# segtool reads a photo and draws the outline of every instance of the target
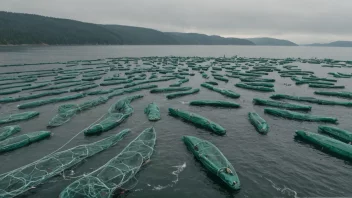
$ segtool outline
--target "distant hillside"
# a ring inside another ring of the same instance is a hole
[[[274,38],[262,37],[264,38],[252,38],[246,39],[251,41],[257,45],[274,46],[298,46],[297,44],[287,40],[276,39]]]
[[[183,33],[169,32],[164,33],[168,35],[169,35],[175,39],[179,44],[184,45],[255,45],[254,43],[250,41],[245,39],[233,38],[227,38],[214,35],[213,36],[209,36],[204,34],[192,33]]]
[[[90,44],[97,45],[95,44],[103,45],[107,44],[120,45],[255,45],[251,42],[244,39],[230,38],[226,38],[218,36],[208,36],[203,34],[173,33],[166,33],[147,28],[136,27],[117,25],[103,25],[88,23],[72,20],[55,18],[29,14],[12,13],[0,11],[0,45],[36,44],[61,45],[72,45],[76,44],[81,45]]]
[[[120,44],[129,45],[175,45],[179,44],[174,38],[169,35],[159,31],[153,29],[137,27],[128,26],[116,25],[103,25],[105,28],[112,32],[120,38],[122,39],[122,43]]]
[[[98,25],[71,20],[54,18],[28,14],[20,14],[16,13],[0,12],[0,44],[46,44],[53,45],[60,44],[58,45],[75,44],[121,44],[122,40],[118,36],[107,29]]]
[[[315,46],[330,47],[352,47],[352,41],[334,41],[336,42],[326,43],[321,43],[323,44],[319,43],[309,44],[306,46]]]

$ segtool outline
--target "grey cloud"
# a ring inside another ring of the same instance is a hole
[[[352,20],[352,14],[349,13],[352,6],[352,0],[211,0],[97,0],[25,0],[1,0],[1,9],[8,11],[31,13],[50,16],[74,19],[88,22],[108,24],[119,24],[148,27],[164,31],[195,32],[237,37],[268,36],[292,40],[297,43],[318,42],[327,42],[335,40],[352,40],[352,27],[350,24]]]

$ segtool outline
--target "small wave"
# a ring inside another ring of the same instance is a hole
[[[177,176],[176,177],[176,179],[170,182],[172,182],[173,183],[166,185],[163,186],[161,185],[154,186],[152,190],[161,190],[169,187],[173,187],[179,180],[179,175],[186,167],[186,163],[185,161],[182,165],[174,166],[173,167],[177,169],[170,174]],[[150,184],[147,185],[150,186]]]
[[[274,182],[269,179],[265,178],[265,179],[269,181],[274,189],[280,192],[285,195],[291,196],[295,198],[298,198],[297,193],[297,192],[289,188],[284,185],[283,187],[280,187],[274,183]]]

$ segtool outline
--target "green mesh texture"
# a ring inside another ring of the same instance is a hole
[[[112,76],[114,77],[109,77],[104,79],[104,81],[113,81],[124,80],[128,80],[126,79],[128,78],[124,77]]]
[[[0,91],[0,95],[7,95],[21,92],[23,90],[19,89],[13,89],[15,90],[10,90]]]
[[[209,77],[206,73],[202,73],[202,77],[206,79],[210,78]]]
[[[90,95],[102,95],[110,93],[114,91],[115,90],[111,89],[105,90],[101,89],[99,90],[89,91],[85,92],[85,94]]]
[[[33,82],[37,80],[36,78],[29,78],[27,79],[23,79],[18,81],[14,81],[8,82],[0,83],[0,86],[9,85],[20,84],[28,82]]]
[[[327,100],[319,99],[312,97],[306,97],[294,96],[282,94],[275,94],[269,97],[272,99],[287,99],[291,100],[307,102],[312,103],[323,105],[335,105],[348,106],[352,106],[352,102],[336,101]]]
[[[29,87],[22,88],[23,91],[27,90],[31,90],[40,88],[45,87],[50,85],[50,83],[45,83],[41,84],[33,85]]]
[[[223,135],[226,134],[226,130],[223,127],[216,123],[208,119],[197,114],[186,111],[181,111],[183,110],[169,108],[169,113],[171,116],[183,119],[183,120],[208,130],[215,133],[219,135]]]
[[[270,87],[274,87],[274,84],[270,83],[260,82],[246,82],[248,83],[244,83],[251,86],[255,86]]]
[[[188,77],[187,79],[184,79],[180,80],[176,83],[170,85],[170,87],[178,87],[185,83],[189,81]]]
[[[269,126],[266,121],[257,114],[258,113],[253,112],[249,112],[248,114],[248,118],[251,123],[256,129],[259,133],[263,134],[267,134],[269,131]]]
[[[166,87],[164,88],[158,88],[150,90],[150,93],[165,93],[179,91],[187,91],[192,89],[192,87]]]
[[[218,83],[214,81],[208,81],[204,83],[206,83],[212,85],[218,85]]]
[[[207,170],[217,177],[222,180],[224,184],[232,189],[236,190],[240,190],[240,181],[235,169],[232,165],[217,147],[210,142],[205,140],[200,139],[192,136],[183,136],[183,141],[187,147],[194,155],[204,166]]]
[[[226,82],[230,81],[229,80],[229,79],[219,76],[213,76],[214,79]]]
[[[157,85],[142,85],[140,86],[128,88],[124,90],[126,93],[131,93],[147,89],[151,89],[156,88],[159,86]]]
[[[206,83],[202,83],[201,86],[208,89],[216,92],[228,97],[233,98],[239,98],[240,96],[241,95],[237,93],[230,90],[222,89],[218,88]]]
[[[14,125],[12,126],[8,126],[0,128],[0,141],[2,141],[6,139],[14,134],[19,132],[21,131],[21,127],[18,125]]]
[[[85,130],[84,129],[84,134],[88,136],[91,135],[96,135],[110,130],[118,126],[125,120],[130,116],[132,115],[133,111],[133,109],[130,104],[132,101],[144,97],[141,95],[137,95],[133,96],[129,96],[122,99],[117,102],[110,107],[108,113],[102,121],[97,124],[94,125]]]
[[[129,79],[130,80],[115,80],[103,82],[99,85],[103,86],[118,85],[130,83],[133,81]]]
[[[9,172],[0,175],[0,197],[5,198],[10,198],[21,194],[41,184],[50,178],[59,174],[64,171],[85,160],[85,159],[105,150],[111,147],[124,138],[130,131],[129,129],[125,129],[119,133],[108,137],[99,141],[92,143],[84,145],[80,145],[64,151],[56,152],[45,157],[32,163]]]
[[[83,76],[82,81],[93,81],[98,80],[102,78],[101,76],[97,76],[93,77],[84,77]]]
[[[339,156],[344,157],[350,160],[352,160],[352,145],[348,144],[332,138],[316,133],[314,133],[306,131],[296,131],[296,136],[305,140],[314,145],[319,149],[322,149],[323,151],[327,151],[333,154],[335,154]]]
[[[15,88],[22,88],[31,86],[31,84],[22,84],[20,85],[16,85],[2,86],[1,85],[0,90],[3,90]]]
[[[274,88],[270,87],[258,86],[254,86],[242,83],[238,83],[234,85],[237,87],[238,87],[251,90],[266,92],[273,92],[275,91]]]
[[[295,112],[287,110],[283,110],[274,108],[266,108],[265,107],[264,112],[274,116],[281,117],[294,120],[305,121],[318,122],[322,122],[337,123],[337,118],[321,116],[307,114]]]
[[[39,115],[39,112],[33,111],[28,111],[30,112],[25,112],[16,114],[12,114],[8,116],[0,118],[0,124],[6,124],[19,121],[29,120]]]
[[[67,186],[60,194],[59,198],[79,198],[83,197],[88,198],[111,198],[116,196],[116,191],[123,188],[130,183],[135,180],[135,176],[145,162],[150,159],[150,158],[153,153],[156,140],[156,133],[154,128],[146,128],[140,135],[124,148],[120,154],[113,158],[104,165],[80,179]]]
[[[51,91],[49,92],[43,92],[38,94],[34,94],[26,96],[21,96],[14,98],[15,97],[10,97],[0,98],[0,103],[7,103],[20,101],[25,100],[35,99],[48,96],[54,95],[58,95],[63,93],[67,93],[69,91]]]
[[[40,131],[36,132],[33,132],[21,135],[6,139],[0,142],[0,152],[5,152],[18,149],[27,145],[31,144],[31,143],[39,141],[50,136],[51,134],[51,132],[47,131]]]
[[[331,96],[335,96],[339,97],[344,98],[352,99],[352,92],[339,92],[323,91],[315,91],[314,94],[320,95]]]
[[[143,80],[130,83],[125,85],[124,88],[128,88],[143,84],[146,84],[156,82],[168,81],[176,78],[171,77],[169,78],[161,78],[157,79]]]
[[[156,121],[161,119],[160,111],[159,108],[156,103],[152,102],[154,103],[149,104],[145,109],[144,111],[147,116],[149,121]]]
[[[318,127],[319,132],[327,134],[335,138],[347,143],[351,143],[352,141],[352,132],[335,127],[328,126],[324,126],[322,125]]]
[[[199,92],[200,90],[199,88],[195,88],[197,89],[189,90],[190,91],[177,92],[169,94],[166,95],[166,98],[171,99],[172,99],[188,95],[194,94]]]
[[[94,84],[90,84],[92,85],[87,85],[74,88],[73,88],[68,91],[73,92],[78,92],[83,91],[94,88],[98,87],[100,85]]]
[[[275,82],[275,79],[271,79],[259,78],[255,78],[251,77],[247,78],[249,77],[245,78],[241,77],[240,80],[243,82]]]
[[[311,84],[310,82],[309,87],[316,88],[324,88],[339,89],[343,89],[346,87],[342,85],[330,85],[316,84]]]
[[[195,106],[207,106],[222,107],[239,108],[240,106],[239,104],[232,102],[228,101],[216,100],[193,100],[195,101],[190,101],[189,104]]]
[[[18,105],[18,109],[24,109],[37,107],[42,106],[48,104],[60,102],[66,101],[73,100],[85,97],[85,94],[79,93],[80,94],[76,94],[67,96],[52,98],[43,100],[39,100],[31,102]]]
[[[91,109],[102,104],[104,104],[108,101],[109,97],[98,97],[98,98],[91,100],[85,102],[80,104],[67,104],[59,106],[58,110],[58,114],[53,117],[50,121],[48,125],[48,127],[57,127],[71,120],[73,116],[84,111]]]
[[[312,107],[307,105],[295,104],[283,102],[275,101],[271,100],[267,100],[258,98],[253,98],[253,103],[256,105],[270,106],[275,107],[282,108],[290,110],[310,111]]]
[[[54,85],[40,90],[52,90],[66,88],[70,87],[79,86],[85,85],[88,83],[84,82],[83,83],[81,82],[75,82],[77,83],[72,83],[66,84]]]

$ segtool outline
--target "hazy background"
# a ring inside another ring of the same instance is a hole
[[[221,35],[227,37],[247,38],[252,37],[272,37],[291,40],[296,43],[301,44],[320,42],[328,42],[340,40],[352,40],[351,12],[352,0],[228,0],[115,0],[4,0],[0,0],[0,9],[5,11],[29,13],[62,18],[66,18],[95,23],[106,24],[116,24],[147,27],[163,31],[192,32]]]

